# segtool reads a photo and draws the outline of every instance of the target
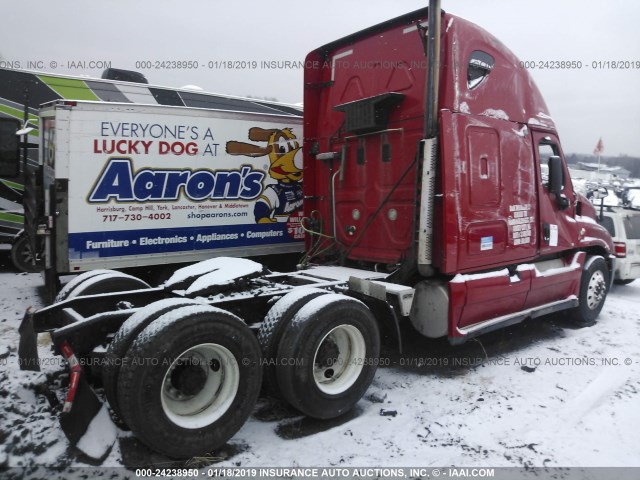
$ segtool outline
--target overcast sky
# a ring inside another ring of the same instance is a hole
[[[67,61],[108,61],[115,67],[142,71],[152,84],[172,86],[195,84],[207,91],[243,96],[275,97],[279,100],[293,103],[302,101],[302,71],[298,69],[268,70],[260,68],[234,71],[206,68],[209,61],[303,60],[308,52],[330,41],[371,25],[425,6],[428,0],[324,0],[316,2],[237,0],[227,3],[214,0],[112,0],[101,2],[70,0],[18,2],[14,0],[0,0],[3,24],[0,34],[0,54],[5,61],[40,61],[45,70],[66,74],[100,76],[101,69],[68,69]],[[591,68],[592,62],[611,60],[640,62],[640,2],[629,0],[538,0],[529,2],[509,0],[442,0],[443,8],[482,26],[499,38],[523,60],[574,60],[583,62],[584,68],[571,71],[532,71],[558,127],[565,152],[592,153],[599,137],[603,138],[606,155],[626,154],[640,157],[640,69],[612,70]],[[193,60],[201,64],[198,70],[136,69],[136,61]]]

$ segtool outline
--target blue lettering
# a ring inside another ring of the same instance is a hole
[[[244,177],[243,182],[243,188],[239,195],[240,198],[249,199],[256,198],[262,193],[263,187],[262,182],[265,176],[263,172],[259,171],[252,170]]]
[[[97,182],[89,198],[89,202],[107,202],[112,198],[118,201],[134,200],[132,188],[133,179],[132,181],[131,162],[127,159],[112,159]]]
[[[185,185],[189,178],[190,171],[180,171],[176,172],[171,172],[171,175],[169,175],[167,180],[166,185],[163,196],[163,200],[177,200],[179,196],[180,189]]]
[[[136,173],[133,190],[136,200],[163,200],[163,190],[165,182],[167,176],[167,172],[155,172],[151,170],[146,170]]]
[[[240,169],[212,171],[208,169],[156,170],[147,168],[134,172],[132,161],[127,158],[114,158],[109,161],[93,187],[88,199],[89,203],[101,203],[113,200],[117,202],[136,202],[177,200],[182,192],[191,201],[235,199],[248,200],[256,199],[262,193],[264,180],[266,176],[265,171],[253,170],[251,166],[244,165]]]
[[[214,189],[213,197],[217,199],[236,199],[239,197],[240,187],[242,179],[240,172],[234,171],[236,172],[221,172],[217,173],[216,178],[215,191]],[[246,167],[243,167],[243,172],[244,170]]]
[[[185,188],[186,195],[193,200],[203,200],[210,196],[216,182],[215,176],[209,171],[204,171],[200,170],[190,176]]]

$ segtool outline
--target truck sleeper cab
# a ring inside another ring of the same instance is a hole
[[[323,258],[393,272],[392,280],[416,288],[410,320],[422,334],[432,337],[448,336],[452,342],[528,317],[564,309],[581,309],[585,304],[581,288],[587,268],[597,258],[597,278],[591,286],[600,310],[612,270],[612,240],[596,222],[595,212],[588,201],[573,189],[556,128],[541,94],[527,71],[519,66],[519,61],[500,41],[476,25],[448,13],[441,13],[435,161],[431,165],[423,143],[428,103],[427,75],[430,59],[425,56],[426,8],[355,34],[315,50],[307,56],[305,75],[305,210],[308,222],[307,246],[322,244]],[[421,250],[427,250],[426,261]]]

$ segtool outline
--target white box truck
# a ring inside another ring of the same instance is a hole
[[[41,204],[42,217],[30,223],[37,227],[37,234],[43,238],[45,277],[48,290],[55,290],[60,274],[107,268],[116,269],[197,261],[221,255],[246,257],[299,252],[303,249],[303,233],[300,223],[302,205],[301,116],[166,106],[59,100],[45,105],[40,113],[41,143],[39,179],[26,183],[31,197]]]

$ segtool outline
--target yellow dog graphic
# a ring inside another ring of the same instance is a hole
[[[301,166],[301,162],[296,160],[296,155],[301,148],[295,135],[290,128],[278,129],[265,129],[254,127],[249,130],[248,139],[254,142],[267,142],[265,146],[235,141],[229,141],[226,145],[226,152],[231,155],[239,155],[253,157],[268,156],[270,162],[269,175],[278,182],[267,186],[257,201],[254,209],[255,223],[270,223],[287,220],[289,216],[299,210],[302,206],[302,182],[303,172]]]

